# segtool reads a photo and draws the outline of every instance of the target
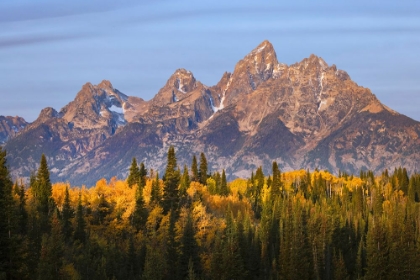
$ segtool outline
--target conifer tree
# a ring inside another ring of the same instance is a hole
[[[223,263],[224,279],[244,279],[246,276],[246,272],[243,265],[244,263],[240,251],[239,245],[238,234],[236,224],[233,218],[233,213],[228,210],[226,217],[226,237],[225,244],[223,252],[224,252],[222,259]]]
[[[84,243],[86,239],[86,235],[85,231],[86,223],[84,219],[84,213],[82,203],[81,194],[80,192],[79,197],[78,204],[76,214],[76,227],[74,233],[74,239],[79,241],[82,243]]]
[[[199,176],[197,160],[195,155],[193,155],[192,163],[191,167],[192,175],[192,179],[190,180],[197,182],[199,181]]]
[[[254,181],[253,186],[253,202],[252,200],[253,209],[257,218],[260,218],[262,207],[261,198],[261,194],[264,184],[264,174],[262,170],[262,169],[261,165],[257,170],[255,175],[254,180],[258,181],[255,183]]]
[[[143,194],[141,186],[137,186],[136,192],[135,207],[135,208],[131,216],[131,220],[132,224],[137,230],[137,231],[141,229],[145,224],[147,220],[148,213],[145,207],[144,199],[143,198]]]
[[[127,183],[129,187],[131,187],[139,182],[140,178],[140,171],[135,157],[133,157],[129,172],[129,175],[127,179]]]
[[[38,266],[38,279],[42,280],[47,279],[45,280],[52,279],[50,280],[59,279],[65,279],[67,275],[63,275],[62,266],[63,268],[63,255],[64,251],[60,227],[57,215],[55,213],[52,222],[52,231],[50,235],[44,234],[42,240],[40,258]]]
[[[179,270],[180,279],[184,279],[188,276],[187,273],[189,269],[189,262],[192,262],[193,267],[195,272],[199,272],[200,262],[198,251],[198,245],[195,239],[195,232],[191,215],[188,215],[186,224],[181,240],[181,251],[179,265],[180,263]]]
[[[225,171],[223,168],[221,179],[220,191],[220,195],[224,196],[228,196],[229,192],[226,179]]]
[[[208,170],[207,165],[207,161],[204,153],[202,152],[200,155],[200,165],[198,174],[199,176],[199,182],[204,185],[206,184],[207,178],[207,174]]]
[[[272,165],[273,179],[272,178],[271,191],[271,198],[273,201],[279,197],[280,195],[280,186],[281,188],[280,181],[280,172],[278,168],[277,162],[274,161]]]
[[[156,172],[156,177],[154,181],[152,182],[151,193],[150,202],[149,204],[153,206],[160,204],[161,196],[159,184],[159,174],[160,173]]]
[[[389,256],[389,246],[388,241],[385,230],[382,223],[382,220],[378,219],[369,218],[369,228],[367,233],[366,242],[366,252],[367,264],[366,279],[385,279],[389,272],[388,258]]]
[[[18,206],[18,231],[21,235],[25,235],[27,231],[28,215],[28,213],[26,209],[26,203],[25,188],[23,184],[21,184],[18,188],[19,203]]]
[[[221,174],[217,171],[213,174],[213,178],[215,182],[215,193],[220,193],[221,181]]]
[[[139,180],[138,185],[143,189],[146,184],[147,169],[146,169],[144,164],[142,161],[140,165],[139,176]]]
[[[44,154],[42,154],[39,168],[37,173],[34,191],[34,194],[36,198],[38,210],[40,214],[40,223],[42,232],[47,232],[49,229],[49,216],[53,213],[54,207],[55,209],[54,201],[51,196],[52,196],[52,185],[50,180],[50,176],[47,163],[46,158]]]
[[[162,208],[164,209],[164,213],[167,213],[171,210],[176,211],[178,207],[179,200],[179,196],[178,189],[180,181],[180,173],[177,167],[177,161],[174,147],[171,145],[168,151],[167,161],[167,165],[164,177],[164,187],[162,201]]]
[[[187,166],[185,164],[183,174],[181,180],[179,191],[180,201],[180,207],[181,207],[186,204],[188,195],[187,194],[187,189],[189,188],[190,184],[190,180]]]
[[[178,243],[175,238],[175,225],[176,219],[178,214],[174,211],[170,210],[169,214],[168,212],[169,218],[169,225],[167,229],[167,234],[165,242],[166,247],[167,265],[168,269],[166,278],[171,278],[175,275],[176,277],[177,273],[177,267],[172,264],[174,264],[178,263]]]
[[[64,238],[65,241],[69,241],[70,238],[72,234],[72,228],[71,219],[73,216],[73,211],[70,204],[70,199],[68,187],[66,185],[64,201],[61,216],[62,231]]]
[[[12,256],[15,252],[12,252],[13,246],[12,232],[13,226],[12,224],[13,220],[14,204],[12,194],[12,188],[13,184],[10,178],[9,169],[8,171],[6,156],[6,152],[0,146],[0,278],[8,279],[11,275],[10,274],[12,264],[11,262]]]

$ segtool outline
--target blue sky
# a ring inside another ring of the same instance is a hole
[[[193,72],[196,79],[210,86],[216,84],[225,71],[233,71],[235,64],[266,38],[273,44],[280,62],[292,65],[313,53],[323,58],[329,65],[336,64],[338,68],[347,71],[353,80],[360,85],[371,89],[381,102],[395,110],[420,121],[420,5],[419,1],[250,1],[175,1],[93,0],[89,1],[27,0],[1,0],[0,7],[0,115],[19,115],[30,121],[34,121],[43,107],[51,106],[58,110],[71,101],[86,81],[97,85],[103,79],[110,80],[114,87],[128,95],[138,96],[148,100],[154,96],[176,69],[184,68]]]

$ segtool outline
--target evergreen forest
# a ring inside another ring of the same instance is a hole
[[[0,279],[244,279],[420,279],[420,174],[407,174],[403,167],[378,174],[364,170],[355,176],[340,171],[337,176],[323,170],[301,170],[282,172],[274,161],[270,174],[264,174],[261,167],[247,177],[227,182],[225,170],[210,173],[204,153],[191,156],[191,166],[178,166],[175,149],[171,146],[168,151],[165,171],[161,175],[133,158],[127,179],[100,180],[91,188],[71,186],[67,183],[54,183],[50,181],[47,159],[43,154],[38,167],[28,183],[12,180],[6,160],[6,151],[0,148]]]

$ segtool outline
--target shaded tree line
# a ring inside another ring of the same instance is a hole
[[[46,156],[42,155],[38,171],[32,175],[28,187],[18,181],[13,183],[8,170],[5,151],[0,149],[0,279],[402,279],[417,279],[420,274],[420,203],[420,174],[409,175],[405,169],[386,170],[378,177],[370,171],[362,171],[358,177],[341,171],[335,176],[326,171],[299,170],[283,173],[274,161],[271,174],[264,174],[261,167],[247,177],[227,183],[225,171],[209,173],[204,153],[200,154],[199,161],[193,156],[190,168],[178,166],[174,147],[170,147],[167,156],[167,165],[162,177],[133,158],[126,181],[100,179],[92,188],[77,188],[65,183],[51,184]]]

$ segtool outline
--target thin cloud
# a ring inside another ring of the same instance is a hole
[[[142,14],[133,16],[123,20],[122,22],[131,23],[141,23],[145,24],[164,21],[169,21],[188,18],[196,18],[210,16],[227,16],[229,17],[241,15],[248,16],[279,16],[286,17],[290,16],[294,17],[306,15],[313,17],[316,16],[328,18],[337,17],[368,16],[387,17],[417,17],[420,11],[420,7],[399,7],[395,9],[372,7],[366,7],[362,6],[358,8],[352,7],[345,9],[343,7],[327,6],[299,6],[289,6],[243,7],[219,7],[199,8],[187,10],[181,10],[162,13]]]
[[[107,12],[124,8],[129,8],[133,6],[155,3],[151,1],[136,1],[132,0],[118,1],[105,0],[107,1],[70,1],[66,2],[58,1],[41,1],[37,3],[26,1],[22,1],[8,5],[6,4],[0,5],[0,23],[21,21],[46,19],[97,13]]]
[[[20,46],[30,45],[49,42],[61,41],[68,40],[77,39],[90,36],[91,35],[85,34],[76,34],[78,35],[72,34],[64,35],[58,34],[60,35],[53,34],[55,35],[31,35],[23,37],[4,38],[0,38],[0,49],[17,47]]]

